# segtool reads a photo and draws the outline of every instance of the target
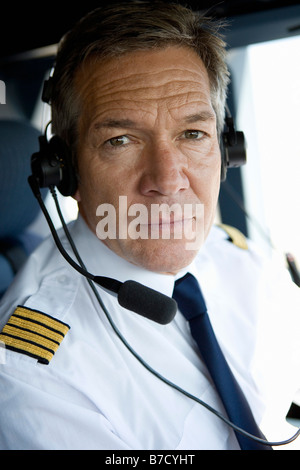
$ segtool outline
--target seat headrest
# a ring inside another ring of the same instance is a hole
[[[28,185],[27,178],[31,173],[31,155],[39,150],[39,144],[38,139],[40,132],[29,123],[22,121],[0,120],[0,239],[16,236],[32,223],[39,212],[39,207]]]

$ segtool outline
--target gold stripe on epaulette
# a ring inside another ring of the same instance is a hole
[[[0,334],[0,340],[5,344],[7,349],[19,352],[35,358],[40,362],[48,365],[64,337],[70,328],[69,325],[41,312],[21,306],[18,306],[13,315],[12,315]]]
[[[248,250],[248,245],[246,237],[239,230],[234,227],[224,224],[218,224],[219,227],[225,231],[229,238],[232,243],[242,249],[247,250]]]

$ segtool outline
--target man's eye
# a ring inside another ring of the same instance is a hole
[[[129,138],[126,136],[119,136],[112,138],[107,141],[110,145],[114,147],[118,147],[128,143],[129,142]]]
[[[188,130],[183,133],[185,139],[194,140],[201,140],[205,134],[204,133],[204,132],[196,130]]]

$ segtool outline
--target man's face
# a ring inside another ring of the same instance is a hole
[[[216,129],[216,118],[211,102],[209,79],[204,65],[195,52],[183,47],[169,47],[161,50],[128,53],[120,58],[86,65],[77,75],[76,86],[80,96],[81,112],[79,123],[78,167],[79,175],[79,184],[76,196],[81,214],[93,232],[100,227],[101,215],[106,217],[108,238],[101,240],[117,254],[135,264],[156,272],[175,273],[192,261],[213,223],[219,190],[221,161]],[[112,220],[103,212],[104,204],[115,208],[116,231],[112,230]],[[176,208],[167,215],[165,211],[161,212],[159,218],[150,215],[154,206]],[[143,208],[139,211],[124,212],[124,202],[127,208]],[[198,235],[195,245],[191,244],[192,236],[197,231]],[[124,237],[124,227],[129,229]]]

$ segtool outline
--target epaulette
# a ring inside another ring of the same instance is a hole
[[[244,234],[234,227],[224,224],[218,224],[219,227],[225,231],[228,236],[230,241],[235,245],[240,248],[246,250],[248,250],[248,245],[247,240]]]
[[[37,359],[41,364],[49,364],[64,337],[69,330],[70,326],[42,312],[22,306],[18,306],[0,334],[0,340],[5,344],[5,348],[24,354]]]

